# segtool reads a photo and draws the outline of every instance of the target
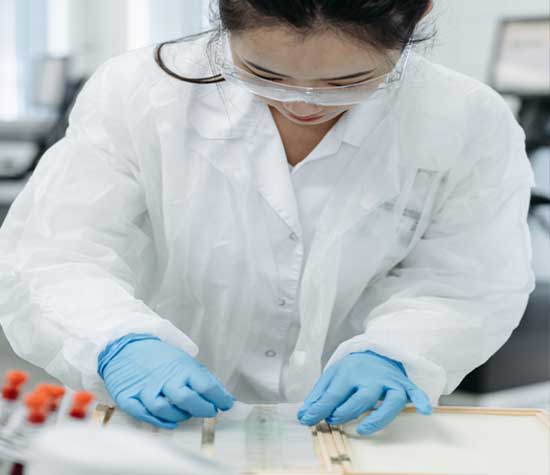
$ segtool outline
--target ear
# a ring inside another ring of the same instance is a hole
[[[424,14],[423,13],[423,18],[427,16],[433,9],[433,0],[430,0],[429,4]]]

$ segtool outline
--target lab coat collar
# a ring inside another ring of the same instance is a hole
[[[368,139],[377,126],[381,123],[393,107],[395,107],[397,100],[397,94],[385,95],[381,94],[377,97],[375,96],[364,102],[356,105],[346,112],[342,118],[344,122],[345,128],[342,141],[359,148],[363,142]]]
[[[295,233],[301,234],[298,212],[281,141],[266,105],[244,89],[225,83],[213,85],[199,85],[184,83],[167,77],[160,80],[151,90],[151,101],[155,109],[157,126],[162,141],[176,143],[181,140],[175,124],[180,123],[195,130],[200,137],[208,139],[196,148],[221,171],[229,177],[239,180],[248,173],[242,166],[248,162],[259,191],[269,204]],[[364,177],[358,185],[363,190],[357,203],[364,211],[355,216],[348,216],[349,224],[381,201],[399,192],[399,166],[396,140],[391,138],[390,149],[383,156],[373,157],[367,141],[376,130],[389,123],[394,128],[396,124],[388,119],[389,103],[382,101],[371,101],[357,106],[343,116],[337,130],[328,141],[327,147],[335,152],[343,140],[357,148],[353,172],[343,174],[349,182],[353,182],[353,175]],[[339,216],[340,201],[349,195],[349,185],[344,182],[335,188],[334,202],[326,214],[327,229],[333,227],[334,220],[340,221],[343,217]],[[231,156],[220,151],[240,141],[246,148],[246,158]],[[374,159],[381,162],[375,173],[369,168]],[[264,120],[270,120],[272,124],[266,124]]]
[[[191,147],[231,180],[239,183],[239,187],[252,182],[262,197],[295,234],[302,235],[298,209],[286,162],[284,149],[279,135],[273,132],[266,120],[271,119],[268,115],[267,106],[245,90],[226,83],[218,85],[197,85],[181,83],[174,84],[171,78],[158,83],[151,92],[151,99],[155,112],[155,120],[161,144],[167,153],[177,154],[184,147]],[[182,129],[190,127],[196,134],[186,134],[186,144],[183,143],[183,133],[174,126],[178,123],[182,124]]]
[[[177,99],[189,101],[192,97],[197,100],[197,105],[188,120],[200,135],[206,138],[217,139],[241,138],[255,133],[255,127],[262,119],[262,115],[269,111],[265,103],[245,89],[225,82],[199,85],[186,83],[166,75],[156,84],[151,93],[151,100],[154,107],[162,107]],[[329,155],[336,152],[342,141],[359,148],[366,139],[371,130],[379,123],[392,106],[393,99],[382,96],[354,106],[341,117],[331,134],[327,134],[327,140],[322,147],[323,155]],[[167,60],[167,64],[183,75],[185,68],[174,59],[171,63],[171,54]]]
[[[177,114],[178,110],[186,109],[190,112],[185,118],[185,125],[193,127],[200,136],[209,139],[238,139],[254,133],[255,118],[258,112],[258,104],[250,93],[244,89],[225,82],[209,84],[195,84],[176,79],[159,70],[159,78],[150,90],[150,102],[158,114]],[[167,45],[163,49],[162,56],[166,65],[171,71],[186,77],[209,77],[215,74],[208,62],[205,43],[207,36],[198,41]]]
[[[357,148],[365,141],[369,134],[382,120],[388,112],[390,108],[390,102],[387,100],[378,100],[358,105],[345,112],[337,122],[308,156],[307,159],[294,167],[294,171],[312,161],[333,156],[338,152],[343,142]],[[270,112],[269,107],[258,98],[254,96],[253,101],[258,103],[258,116],[257,121],[263,125],[260,128],[263,133],[268,132],[270,136],[273,135],[278,138],[279,134],[276,124]]]
[[[310,153],[305,160],[296,165],[294,169],[296,170],[312,161],[334,156],[340,149],[344,137],[346,126],[345,113],[333,126],[330,130]],[[272,119],[276,132],[278,133],[275,125]]]
[[[405,152],[408,165],[428,169],[443,169],[452,161],[452,152],[447,158],[435,154],[442,136],[447,141],[455,138],[459,148],[461,129],[449,127],[448,118],[454,114],[460,118],[460,111],[448,110],[451,106],[444,108],[438,103],[423,103],[420,109],[416,99],[426,87],[422,73],[425,63],[423,57],[413,54],[410,59],[409,73],[401,87],[388,96],[383,94],[355,106],[343,115],[339,122],[342,134],[341,141],[359,148],[369,139],[378,126],[390,115],[400,129],[398,141],[411,143],[409,137],[424,139],[422,143],[416,143],[416,153]],[[193,127],[201,137],[215,140],[249,138],[255,134],[262,114],[266,108],[265,104],[246,90],[225,82],[216,84],[198,85],[182,82],[159,71],[160,78],[151,90],[151,102],[160,114],[166,113],[167,118],[177,110],[185,109],[185,103],[194,103],[185,119],[185,123]],[[162,52],[168,67],[179,74],[197,77],[210,76],[214,74],[206,60],[204,40],[196,42],[168,45]],[[424,134],[421,130],[425,121],[429,122],[438,133]],[[337,149],[341,142],[334,141],[328,144],[330,149]],[[434,125],[434,119],[441,115],[441,121]],[[329,140],[338,138],[333,135]]]
[[[185,109],[189,111],[182,126],[192,126],[203,138],[220,139],[240,138],[250,129],[248,120],[252,116],[246,113],[251,102],[250,95],[244,94],[239,89],[224,82],[209,84],[196,84],[180,80],[159,71],[159,79],[154,85],[150,93],[150,102],[160,115],[176,114],[180,110]],[[217,75],[209,60],[209,41],[212,35],[205,35],[192,41],[183,41],[165,45],[162,50],[162,57],[167,68],[180,76],[197,78],[210,77]]]

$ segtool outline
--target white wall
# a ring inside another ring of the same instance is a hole
[[[203,3],[207,0],[71,0],[68,4],[68,17],[70,22],[69,35],[70,52],[78,58],[74,75],[90,74],[105,60],[130,48],[143,46],[193,33],[201,30],[203,20]]]
[[[498,25],[502,18],[515,17],[550,16],[550,0],[434,0],[434,10],[432,18],[435,22],[438,32],[433,50],[429,55],[435,61],[483,81],[487,81],[489,76],[489,66]]]
[[[69,20],[68,43],[68,52],[77,59],[73,73],[75,76],[90,75],[104,60],[126,50],[127,41],[126,2],[119,0],[115,1],[109,0],[71,0],[68,4],[68,11],[67,16]]]
[[[14,20],[16,13],[16,9],[15,0],[0,2],[0,53],[2,60],[0,63],[0,100],[1,106],[0,111],[3,118],[10,118],[18,115],[18,95],[13,93],[17,90],[17,73],[16,28],[16,23]]]
[[[152,42],[159,42],[174,39],[189,34],[195,33],[202,30],[203,16],[203,6],[208,3],[204,0],[160,0],[152,0],[151,5],[152,21],[153,19]]]

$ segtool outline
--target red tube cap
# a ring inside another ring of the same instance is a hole
[[[5,381],[4,385],[2,389],[2,398],[8,400],[16,401],[19,397],[21,387],[27,382],[28,378],[28,373],[21,371],[13,370],[7,372],[5,376]]]
[[[74,418],[81,419],[85,419],[87,411],[90,404],[95,398],[93,394],[84,390],[79,392],[75,393],[72,406],[69,412],[69,415]]]
[[[26,395],[24,399],[25,404],[27,408],[27,418],[28,422],[35,424],[40,424],[44,423],[47,417],[48,396],[42,392],[33,392]]]
[[[59,403],[65,393],[64,387],[58,385],[52,384],[43,383],[38,385],[35,389],[36,392],[40,392],[45,394],[48,398],[48,409],[51,413],[58,409]]]

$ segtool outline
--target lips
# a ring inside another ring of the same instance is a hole
[[[307,116],[303,117],[297,116],[287,111],[288,114],[293,118],[299,121],[311,121],[316,120],[322,117],[323,116],[318,114],[316,115]]]

